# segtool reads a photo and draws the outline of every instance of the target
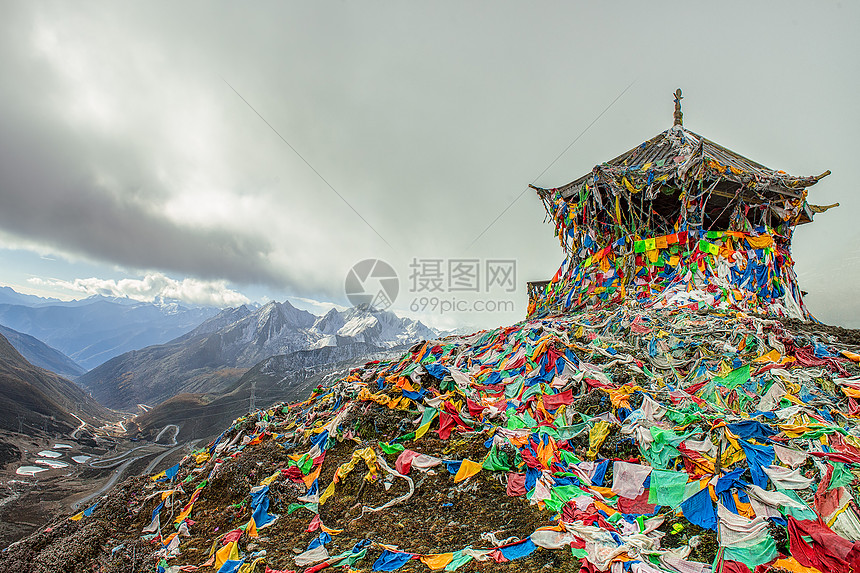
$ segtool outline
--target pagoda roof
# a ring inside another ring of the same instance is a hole
[[[720,179],[740,184],[751,192],[747,200],[758,201],[764,199],[801,198],[804,190],[831,172],[826,172],[818,176],[794,176],[782,171],[774,170],[726,148],[678,124],[614,158],[597,166],[592,171],[552,191],[558,191],[566,201],[578,192],[587,181],[599,183],[602,173],[616,177],[641,175],[653,171],[656,175],[683,176],[688,173],[709,180]],[[535,187],[539,192],[551,190]]]

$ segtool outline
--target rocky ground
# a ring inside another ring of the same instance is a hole
[[[493,544],[480,538],[481,533],[494,533],[498,539],[529,536],[539,526],[551,525],[550,516],[521,497],[506,497],[504,484],[490,473],[483,473],[461,485],[453,486],[449,473],[443,469],[436,474],[416,477],[414,494],[409,500],[386,511],[384,517],[371,514],[360,517],[362,506],[377,506],[408,491],[404,484],[396,482],[387,490],[383,481],[365,482],[363,472],[353,472],[339,485],[337,496],[321,508],[320,519],[329,528],[344,529],[334,540],[329,552],[333,555],[367,538],[383,540],[404,550],[422,553],[441,553],[455,547],[492,548]],[[140,539],[140,532],[150,521],[149,504],[141,503],[148,492],[157,490],[146,476],[127,479],[100,502],[91,517],[78,521],[60,520],[7,550],[0,565],[0,571],[127,572],[144,565],[153,571],[159,543]],[[203,564],[208,557],[212,538],[246,524],[250,517],[248,490],[263,478],[289,466],[289,451],[272,439],[247,449],[228,464],[206,485],[193,510],[197,538],[182,543],[183,562]],[[307,489],[301,485],[279,481],[272,486],[270,512],[281,516],[257,538],[244,537],[248,551],[266,550],[270,569],[295,569],[294,559],[319,532],[306,532],[312,514],[304,508],[288,515],[289,503]],[[420,452],[435,456],[480,458],[486,454],[482,441],[470,438],[446,441],[427,434],[421,442]],[[579,563],[569,553],[544,551],[517,562],[517,571],[579,570]],[[386,424],[395,429],[402,418],[388,409],[375,404],[354,418],[360,434],[387,435],[377,431]],[[320,483],[330,483],[336,469],[350,458],[358,444],[347,439],[327,451],[325,468],[320,476]],[[207,472],[188,467],[175,478],[189,492],[204,481]],[[509,565],[490,562],[473,562],[460,571],[509,571]],[[370,550],[364,560],[369,565],[383,552],[379,547]],[[415,561],[401,571],[427,571],[422,563]],[[387,455],[386,459],[393,468],[397,455]],[[361,444],[375,444],[379,440],[364,440]],[[248,420],[245,426],[253,428],[254,420]]]
[[[860,368],[838,352],[860,339],[854,331],[747,316],[662,311],[644,315],[609,311],[525,323],[504,329],[416,345],[397,360],[370,363],[321,389],[305,402],[274,407],[236,420],[217,440],[181,459],[170,476],[140,476],[124,480],[85,515],[64,516],[5,550],[0,571],[91,572],[218,570],[232,546],[244,564],[242,572],[312,570],[320,560],[303,561],[316,538],[323,537],[327,557],[342,554],[367,541],[366,554],[348,565],[354,570],[369,571],[383,554],[415,554],[398,571],[426,571],[437,554],[476,555],[457,571],[578,571],[582,566],[594,571],[595,546],[583,557],[581,537],[591,524],[604,531],[622,531],[622,500],[611,489],[615,461],[649,465],[653,454],[623,420],[637,411],[654,420],[643,427],[696,434],[694,439],[725,443],[725,421],[760,420],[776,441],[809,457],[799,470],[813,482],[811,489],[797,491],[803,507],[820,509],[812,494],[829,465],[802,452],[816,451],[821,436],[847,431],[838,451],[849,459],[860,454],[850,396]],[[664,505],[642,515],[644,554],[624,540],[622,560],[669,555],[705,572],[721,555],[716,530],[694,524],[675,507]],[[554,527],[565,540],[555,549],[544,543],[522,557],[508,562],[501,550]],[[784,519],[769,519],[766,536],[783,559],[792,554]],[[551,487],[542,494],[533,485],[526,496],[510,491],[512,480],[535,469]],[[437,462],[429,469],[388,473],[384,467],[399,468],[405,448]],[[253,533],[257,518],[254,492],[265,485],[273,522]],[[766,417],[757,410],[765,390],[773,394],[775,381],[785,385],[783,403]],[[689,460],[707,463],[687,449],[669,466],[690,473],[691,485],[700,475]],[[570,483],[577,484],[591,502],[552,499]],[[514,371],[545,375],[546,384],[520,387]],[[749,378],[740,385],[706,384],[727,379],[750,364]],[[450,436],[437,416],[422,433],[422,415],[446,412]],[[851,474],[838,485],[853,500],[860,494]],[[742,456],[716,466],[717,473],[749,465]],[[481,465],[476,472],[461,480],[457,468],[470,460]],[[145,532],[162,500],[158,528]],[[602,460],[605,474],[598,478],[591,472]],[[671,420],[653,409],[655,403],[667,409]],[[860,464],[845,462],[845,469],[855,470]]]

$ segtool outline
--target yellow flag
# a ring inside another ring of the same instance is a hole
[[[597,456],[597,451],[608,435],[611,425],[607,422],[603,420],[599,420],[589,432],[589,447],[587,451],[587,455],[589,459],[593,459]]]
[[[760,363],[767,363],[769,362],[776,363],[780,362],[781,358],[780,354],[777,350],[773,349],[771,351],[755,359],[753,362]]]
[[[629,192],[634,194],[640,191],[638,190],[640,189],[636,189],[625,176],[621,179],[623,183],[628,190]]]
[[[245,532],[249,537],[254,538],[259,537],[254,519],[253,520],[253,516],[249,521],[245,530]]]
[[[264,557],[256,558],[253,562],[242,564],[239,570],[239,573],[254,573],[257,569],[257,565],[265,562],[266,558]]]
[[[180,523],[187,518],[190,514],[193,508],[193,503],[189,503],[186,507],[175,519],[175,523]]]
[[[231,560],[239,560],[238,543],[234,541],[227,544],[216,552],[215,569],[216,571],[221,568],[226,561]]]
[[[726,428],[725,433],[728,443],[720,459],[721,467],[728,467],[736,463],[746,460],[746,455],[739,443],[736,435],[735,435]]]
[[[446,567],[453,559],[453,553],[445,553],[441,554],[432,554],[421,556],[420,559],[423,563],[431,569],[436,570]]]
[[[424,436],[429,430],[433,420],[437,417],[438,413],[434,408],[432,414],[428,420],[419,427],[416,431],[414,440],[417,440]]]
[[[332,481],[320,497],[319,500],[319,505],[322,506],[329,497],[334,494],[335,490],[335,483],[336,482]]]
[[[482,468],[482,464],[464,458],[454,478],[454,482],[457,483],[466,479],[478,473]]]
[[[320,524],[320,529],[325,532],[331,535],[335,535],[339,534],[343,532],[343,529],[335,529],[326,527],[321,521]]]
[[[277,470],[276,472],[261,481],[260,484],[262,486],[267,486],[272,484],[281,474],[280,475],[280,470]]]

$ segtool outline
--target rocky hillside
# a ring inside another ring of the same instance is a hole
[[[0,334],[23,356],[32,364],[66,377],[76,377],[86,372],[83,368],[66,355],[31,336],[0,325]]]
[[[135,418],[128,426],[130,435],[150,439],[156,437],[159,431],[170,423],[180,427],[175,439],[182,441],[201,439],[209,440],[218,435],[234,419],[248,412],[252,393],[257,407],[265,408],[282,401],[292,402],[302,400],[317,385],[327,383],[331,378],[347,371],[350,367],[370,359],[379,359],[390,357],[397,349],[384,349],[363,343],[356,343],[342,346],[329,346],[270,357],[262,361],[249,370],[237,381],[218,395],[184,393],[167,400]]]
[[[0,571],[141,571],[316,571],[338,567],[354,571],[607,571],[686,573],[770,571],[848,572],[860,566],[856,473],[860,465],[860,374],[857,336],[811,323],[789,324],[739,313],[713,314],[682,309],[647,310],[622,306],[524,322],[510,327],[418,344],[392,360],[374,361],[334,379],[301,402],[278,405],[235,420],[216,439],[161,473],[130,479],[83,513],[63,517],[44,530],[6,550]]]
[[[90,422],[110,417],[108,412],[74,383],[54,373],[32,365],[0,334],[0,428],[15,432],[45,431],[67,433],[81,424],[76,415]]]

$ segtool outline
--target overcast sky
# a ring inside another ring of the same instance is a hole
[[[406,315],[420,293],[411,291],[410,262],[437,259],[516,259],[517,291],[463,295],[446,290],[432,294],[442,299],[514,301],[510,312],[411,313],[436,326],[509,324],[525,316],[525,281],[550,278],[563,257],[537,198],[526,185],[561,186],[672,125],[672,91],[683,88],[685,126],[767,166],[803,176],[834,172],[810,190],[810,202],[842,204],[796,232],[793,253],[808,306],[824,322],[860,327],[860,236],[856,182],[860,40],[855,29],[860,10],[856,2],[682,2],[528,3],[494,2],[97,2],[3,2],[0,17],[0,282],[18,290],[67,298],[101,291],[147,298],[157,294],[222,305],[294,297],[347,306],[343,281],[352,264],[367,258],[382,258],[395,268],[402,282],[393,310]],[[513,206],[472,246],[474,239],[512,202]],[[545,171],[555,158],[581,134],[568,151]]]

